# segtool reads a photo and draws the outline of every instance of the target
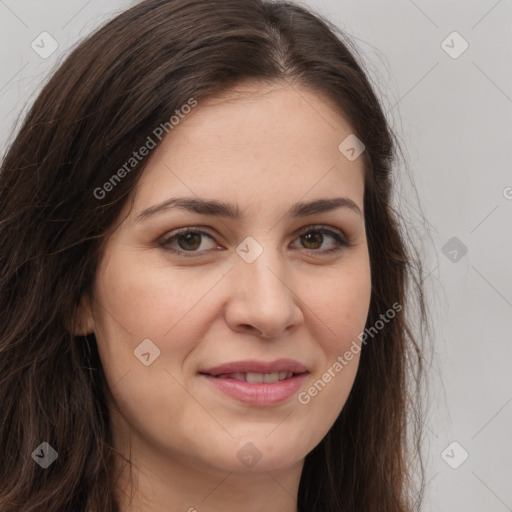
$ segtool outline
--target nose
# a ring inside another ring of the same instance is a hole
[[[230,272],[229,295],[227,306],[225,312],[225,319],[230,328],[235,332],[255,334],[265,338],[276,338],[291,334],[303,320],[300,298],[296,295],[290,273],[279,256],[267,249],[253,263],[248,263],[241,258],[235,261],[235,268]]]

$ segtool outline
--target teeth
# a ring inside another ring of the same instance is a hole
[[[264,376],[269,375],[271,376],[275,374],[265,374],[259,373],[247,372],[246,375],[246,381],[249,383],[263,383],[264,380]]]
[[[293,376],[293,372],[280,371],[280,372],[269,373],[245,372],[247,373],[239,372],[227,374],[221,374],[216,377],[218,378],[226,379],[227,378],[253,384],[260,383],[273,383],[287,379],[291,378]]]
[[[217,378],[228,379],[232,379],[245,382],[246,381],[245,374],[246,373],[242,373],[238,372],[237,373],[223,374],[218,375]]]
[[[274,383],[279,381],[279,373],[277,372],[274,373],[266,374],[263,375],[263,381],[266,383]]]

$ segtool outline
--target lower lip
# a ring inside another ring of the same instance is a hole
[[[217,378],[210,375],[200,374],[205,378],[219,390],[241,402],[253,405],[263,406],[277,404],[286,400],[297,393],[308,373],[302,373],[285,380],[272,383],[257,383],[253,384],[233,379]]]

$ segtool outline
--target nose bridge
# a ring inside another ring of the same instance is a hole
[[[276,336],[290,325],[298,321],[300,313],[297,306],[285,261],[277,245],[271,243],[271,235],[258,241],[254,238],[248,236],[237,248],[238,257],[235,261],[235,268],[232,276],[236,281],[237,296],[232,298],[229,318],[234,324],[254,327],[267,336],[271,337]]]
[[[237,264],[245,282],[253,292],[253,296],[260,298],[265,298],[271,303],[275,301],[282,305],[285,300],[289,298],[289,291],[284,282],[286,271],[282,256],[279,252],[279,248],[271,242],[271,236],[267,236],[266,238],[260,237],[260,243],[254,237],[248,237],[237,247],[237,252],[241,260]]]

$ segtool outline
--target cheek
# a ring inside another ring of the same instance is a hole
[[[109,258],[105,268],[99,273],[96,289],[98,300],[104,313],[103,318],[112,329],[123,337],[139,343],[146,338],[161,340],[171,338],[178,341],[187,337],[180,334],[186,328],[190,338],[190,329],[205,324],[196,317],[201,310],[200,303],[217,282],[219,278],[217,274],[196,267],[192,273],[187,269],[163,265],[161,260],[156,263],[147,252],[118,251]],[[192,317],[197,318],[192,324],[188,319]]]
[[[323,347],[326,354],[332,357],[344,351],[351,343],[364,329],[369,309],[371,294],[371,282],[370,267],[367,258],[361,257],[350,264],[317,281],[315,286],[310,288],[306,295],[313,314],[317,316],[316,324],[320,330],[315,337],[319,340],[323,340]]]
[[[97,310],[97,338],[101,361],[110,387],[117,403],[126,415],[135,423],[152,416],[155,410],[160,410],[167,421],[177,421],[178,411],[183,410],[190,398],[183,388],[183,363],[201,341],[214,320],[215,310],[211,305],[209,292],[214,291],[219,279],[218,273],[196,268],[192,272],[188,269],[182,269],[151,262],[147,254],[120,251],[105,259],[105,265],[98,273],[96,292],[99,304]],[[136,356],[148,351],[152,362],[146,367]],[[141,346],[149,347],[142,353]],[[145,340],[150,339],[156,348]],[[157,356],[153,361],[153,351]]]
[[[308,294],[311,302],[310,325],[315,325],[317,330],[314,335],[317,345],[318,360],[322,362],[315,372],[316,381],[313,378],[298,401],[308,409],[311,416],[318,418],[318,429],[315,434],[325,434],[339,414],[347,399],[355,379],[359,362],[361,343],[357,337],[363,332],[368,314],[371,295],[371,280],[369,260],[362,256],[353,260],[342,269],[338,269],[336,274],[319,281],[313,292]]]
[[[202,279],[188,279],[185,273],[136,261],[129,253],[121,253],[108,259],[108,264],[98,274],[96,293],[99,304],[96,311],[97,341],[102,365],[115,402],[113,409],[122,411],[122,417],[139,431],[150,437],[153,432],[147,430],[149,418],[154,418],[154,424],[171,425],[180,430],[181,414],[191,399],[182,386],[181,366],[183,361],[201,339],[205,323],[197,316],[199,309],[195,307],[215,281],[214,276],[206,276]],[[149,353],[149,365],[143,363],[145,353]]]

